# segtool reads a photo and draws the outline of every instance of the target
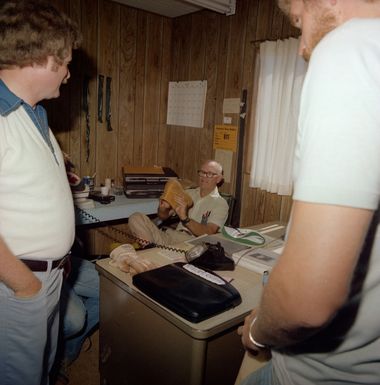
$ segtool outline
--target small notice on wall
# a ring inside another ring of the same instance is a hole
[[[202,128],[204,125],[204,116],[207,88],[207,81],[182,81],[178,82],[169,82],[168,104],[167,117],[167,124],[192,127],[198,127]]]
[[[214,140],[213,147],[215,150],[218,149],[228,150],[233,152],[237,152],[237,126],[225,125],[216,125],[214,131]]]
[[[225,98],[223,102],[223,112],[224,114],[229,113],[239,113],[240,111],[240,99],[238,98]]]
[[[215,150],[215,160],[219,162],[222,166],[223,168],[223,172],[224,180],[227,184],[231,182],[232,170],[233,152],[225,150],[224,150],[219,149]]]

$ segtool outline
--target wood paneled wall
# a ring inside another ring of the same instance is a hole
[[[122,182],[122,165],[151,165],[156,164],[173,168],[183,178],[197,181],[196,170],[201,162],[215,156],[212,146],[214,125],[223,123],[223,98],[240,98],[244,88],[248,93],[245,141],[239,144],[247,150],[248,139],[252,137],[251,116],[255,112],[251,102],[254,90],[254,70],[259,41],[297,36],[298,32],[290,26],[277,7],[274,0],[237,0],[236,15],[226,16],[209,11],[204,11],[172,19],[121,5],[108,0],[51,0],[54,4],[68,13],[80,26],[84,37],[81,49],[75,52],[71,70],[72,77],[67,86],[63,86],[61,98],[47,102],[50,124],[65,151],[69,153],[81,176],[96,174],[96,183],[100,184],[107,177],[114,178],[118,183]],[[192,128],[166,125],[168,81],[200,80],[207,79],[208,85],[204,128]],[[291,199],[248,187],[247,158],[245,154],[243,174],[241,225],[251,225],[274,220],[288,220],[291,206]],[[97,121],[98,75],[111,78],[111,131],[106,130],[105,105],[103,105],[103,122]],[[83,109],[83,83],[85,78],[89,78],[89,113],[87,117]],[[235,194],[236,156],[234,156],[232,181],[222,187],[222,191]],[[232,124],[239,124],[238,114],[231,114]]]
[[[72,16],[79,24],[84,37],[81,49],[74,52],[74,58],[71,68],[72,77],[67,86],[63,86],[61,98],[47,102],[50,123],[64,150],[70,154],[73,162],[81,175],[93,175],[96,171],[96,183],[100,184],[106,177],[110,177],[121,183],[123,165],[140,165],[165,164],[166,150],[166,114],[168,83],[170,74],[171,56],[172,19],[121,5],[107,0],[53,0],[52,2]],[[111,123],[112,131],[108,131],[105,113],[105,87],[107,77],[111,79]],[[103,103],[103,122],[97,120],[99,74],[104,77]],[[83,84],[87,76],[90,80],[89,87],[89,106],[88,125],[83,108]],[[88,147],[90,151],[87,159]]]
[[[254,73],[256,57],[260,41],[268,39],[272,40],[298,35],[297,31],[293,29],[277,7],[274,0],[237,0],[236,15],[228,17],[205,11],[175,19],[173,25],[173,40],[171,80],[196,80],[207,79],[208,83],[205,122],[204,129],[194,128],[170,127],[167,143],[168,152],[167,163],[181,174],[195,181],[197,165],[204,160],[214,156],[212,144],[214,124],[223,124],[223,98],[240,98],[243,90],[247,88],[248,96],[245,141],[239,144],[247,151],[247,141],[252,136],[250,122],[253,111],[252,100],[254,89]],[[250,225],[275,220],[288,221],[291,205],[291,199],[248,187],[249,176],[244,166],[242,188],[243,193],[240,225]],[[236,172],[233,172],[231,184],[225,184],[221,190],[234,194]],[[229,114],[233,124],[238,124],[238,114]],[[236,155],[234,157],[234,169],[236,169]],[[245,163],[249,162],[245,155]]]

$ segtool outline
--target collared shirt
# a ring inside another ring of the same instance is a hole
[[[33,108],[11,92],[0,79],[0,234],[13,254],[19,258],[52,260],[57,259],[67,254],[71,247],[75,233],[74,210],[72,196],[68,182],[62,153],[56,140],[48,125],[45,111],[41,105]]]
[[[34,109],[28,104],[9,90],[5,83],[0,79],[0,116],[6,116],[16,110],[21,106],[22,106],[30,117],[50,149],[54,155],[54,150],[50,138],[49,133],[49,129],[46,110],[42,106],[37,104]]]
[[[217,187],[207,195],[203,197],[200,196],[200,187],[197,188],[184,190],[189,194],[193,201],[193,205],[188,214],[189,218],[194,220],[202,224],[207,225],[208,223],[212,223],[218,226],[220,231],[227,219],[229,206],[226,201],[219,193]],[[188,232],[188,229],[181,223],[179,223],[176,229],[179,230],[183,230]]]

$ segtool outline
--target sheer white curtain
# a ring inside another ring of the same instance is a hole
[[[265,42],[260,45],[259,61],[260,67],[256,109],[256,113],[252,118],[251,127],[255,127],[250,179],[250,187],[257,187],[266,191],[283,195],[292,195],[292,170],[294,149],[295,145],[300,95],[303,81],[307,66],[304,60],[297,55],[299,40],[294,38],[272,42]]]

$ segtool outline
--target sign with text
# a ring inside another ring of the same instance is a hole
[[[233,152],[237,152],[237,133],[238,129],[237,126],[225,125],[216,125],[214,129],[214,136],[213,149],[219,149],[228,150]]]

